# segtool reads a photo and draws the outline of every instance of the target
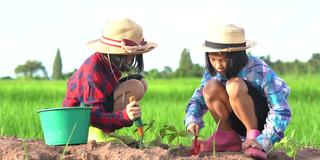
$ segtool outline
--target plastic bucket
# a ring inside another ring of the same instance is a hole
[[[38,111],[40,118],[41,125],[44,136],[45,142],[48,145],[55,145],[78,144],[82,144],[87,143],[90,118],[91,107],[61,107],[59,108],[53,108],[40,110]]]

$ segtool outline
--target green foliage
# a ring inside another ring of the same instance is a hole
[[[56,53],[56,54],[53,65],[52,79],[54,80],[58,80],[63,79],[62,66],[62,61],[60,53],[60,49],[58,49]]]
[[[294,136],[295,132],[295,129],[291,134],[291,135],[287,137],[287,136],[283,138],[280,142],[275,143],[273,149],[280,150],[278,149],[284,150],[289,157],[296,157],[297,153],[300,148],[302,148],[302,145],[298,142]]]
[[[273,62],[269,59],[271,59],[269,55],[265,57],[259,57],[262,59],[270,66],[278,73],[276,74],[284,75],[288,75],[315,74],[319,74],[320,72],[320,53],[314,53],[311,58],[311,59],[306,62],[302,62],[297,59],[292,62],[284,62],[280,60]]]
[[[184,48],[181,54],[180,63],[179,61],[179,66],[175,73],[176,77],[188,77],[192,76],[192,72],[190,72],[193,68],[193,64],[191,59],[189,50],[185,48]]]
[[[176,78],[177,77],[201,77],[203,73],[203,67],[202,67],[198,64],[193,64],[190,55],[190,51],[188,49],[184,48],[181,54],[181,58],[180,60],[178,69],[174,72]]]
[[[59,107],[64,99],[66,88],[66,81],[36,81],[0,80],[0,95],[1,99],[0,104],[0,136],[16,136],[20,138],[26,138],[43,139],[43,136],[40,124],[39,116],[36,110],[47,108]],[[139,103],[141,106],[143,121],[148,123],[154,127],[145,126],[145,133],[144,140],[147,144],[158,138],[160,142],[168,144],[170,135],[161,139],[159,132],[165,125],[174,125],[178,131],[186,130],[183,122],[185,114],[186,107],[194,91],[200,85],[200,78],[181,78],[179,79],[147,79],[148,83],[148,91],[144,97]],[[291,93],[289,99],[289,103],[292,113],[292,119],[284,135],[290,135],[295,129],[294,139],[299,142],[304,146],[320,147],[319,127],[320,121],[318,114],[320,111],[319,103],[320,89],[319,84],[320,75],[298,76],[287,75],[282,77],[290,85]],[[200,133],[205,138],[210,136],[214,131],[216,124],[208,111],[204,116],[204,122],[205,126]],[[138,135],[132,132],[136,127],[126,127],[117,131],[117,134],[123,136],[131,136],[138,140]],[[191,145],[192,141],[190,137],[180,137],[175,139],[170,143],[173,145],[183,144],[184,145]],[[16,122],[24,122],[23,126]],[[152,125],[151,120],[155,121]]]
[[[77,70],[78,69],[74,69],[72,72],[68,72],[63,74],[64,79],[67,79],[74,74]]]
[[[163,70],[161,72],[157,70],[159,69],[151,69],[150,71],[146,72],[144,72],[145,76],[149,78],[155,79],[156,78],[172,78],[174,77],[173,74],[174,73],[171,68],[172,67],[166,66],[165,66]]]
[[[179,63],[179,67],[174,71],[168,66],[165,66],[163,70],[161,71],[160,71],[157,69],[152,69],[146,72],[144,72],[146,77],[154,79],[157,78],[167,78],[165,79],[171,78],[190,77],[202,77],[202,76],[204,69],[203,67],[198,64],[193,64],[190,56],[190,52],[188,49],[184,48],[181,54],[181,58]]]
[[[179,142],[179,138],[182,137],[191,137],[191,135],[185,130],[181,130],[179,131],[174,125],[170,125],[166,124],[162,126],[162,127],[159,131],[159,135],[161,139],[165,139],[163,138],[168,137],[168,143],[170,144],[176,139],[177,139],[177,143],[180,144]]]
[[[19,65],[15,68],[15,73],[17,76],[18,77],[22,77],[24,79],[41,79],[41,78],[36,76],[36,74],[39,70],[40,71],[43,73],[43,77],[44,79],[48,79],[48,76],[45,68],[42,64],[41,62],[33,60],[34,61],[27,60],[25,64]]]
[[[144,128],[144,133],[147,134],[155,134],[155,139],[150,140],[145,144],[142,145],[148,147],[166,145],[165,143],[164,145],[164,139],[168,139],[168,143],[173,147],[172,143],[176,138],[178,141],[178,145],[179,143],[179,138],[184,137],[191,137],[191,134],[184,130],[179,131],[175,126],[166,124],[164,125],[159,129],[155,128],[155,120],[151,120],[149,123],[145,123],[143,124]],[[104,134],[104,133],[100,131],[95,133],[100,138],[99,142],[109,142],[125,144],[126,145],[137,148],[139,145],[134,135],[121,135],[117,133],[118,131],[115,132],[108,135]],[[133,133],[137,133],[137,129],[134,129]],[[155,132],[150,132],[150,130],[158,130]]]

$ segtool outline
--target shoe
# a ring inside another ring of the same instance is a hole
[[[248,157],[249,157],[261,160],[266,160],[267,158],[267,154],[262,150],[254,147],[250,147],[248,148],[244,151],[244,155]],[[256,129],[252,129],[252,130],[247,131],[246,139],[257,139],[255,138],[261,134],[261,132],[260,131]]]
[[[211,137],[206,140],[203,141],[199,141],[200,145],[200,152],[212,152],[213,150],[213,143],[215,140],[215,151],[217,152],[228,151],[233,152],[237,152],[241,151],[241,142],[240,138],[237,133],[233,130],[229,131],[221,131],[219,128]]]
[[[267,154],[263,151],[257,148],[251,147],[247,149],[246,149],[244,153],[245,156],[261,160],[267,160]]]

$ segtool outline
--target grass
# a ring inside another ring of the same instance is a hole
[[[23,138],[43,139],[39,118],[37,110],[45,108],[60,107],[65,94],[66,85],[66,81],[8,81],[2,80],[0,83],[0,95],[1,99],[0,104],[0,136],[15,136]],[[142,117],[144,124],[155,120],[154,127],[145,133],[144,140],[146,141],[154,139],[156,134],[165,124],[173,125],[179,130],[185,130],[184,124],[185,108],[191,96],[200,83],[200,79],[181,79],[157,80],[149,80],[149,90],[140,104],[142,108]],[[288,135],[295,130],[294,138],[300,142],[305,146],[311,146],[320,147],[320,138],[318,135],[320,120],[317,113],[320,113],[320,108],[318,105],[320,102],[320,86],[318,86],[320,75],[315,76],[287,76],[283,77],[287,82],[291,89],[291,93],[289,101],[292,111],[292,120],[285,134]],[[200,134],[206,137],[210,136],[216,126],[209,113],[204,116],[205,125]],[[132,127],[122,129],[116,132],[121,135],[131,135],[138,138],[137,134],[132,131],[137,128],[133,125]],[[178,139],[180,144],[191,145],[191,137]],[[177,144],[178,140],[174,140],[172,144]]]

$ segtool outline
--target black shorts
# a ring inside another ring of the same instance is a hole
[[[257,89],[250,85],[246,82],[248,88],[248,92],[249,96],[251,96],[252,99],[254,104],[255,112],[257,118],[258,124],[258,130],[262,131],[266,122],[266,118],[269,111],[269,109],[267,101],[265,97],[261,95],[261,94]],[[243,136],[246,136],[246,129],[244,125],[238,118],[233,111],[229,117],[229,121],[231,125],[232,128],[239,134]]]
[[[114,104],[114,91],[112,91],[112,94],[106,97],[106,101],[104,105],[105,106],[104,108],[106,112],[113,112]],[[142,75],[138,74],[133,74],[129,75],[126,77],[121,78],[119,81],[119,83],[122,83],[128,80],[133,79],[142,80],[140,79],[145,78]],[[110,107],[111,105],[112,107],[112,108]]]

